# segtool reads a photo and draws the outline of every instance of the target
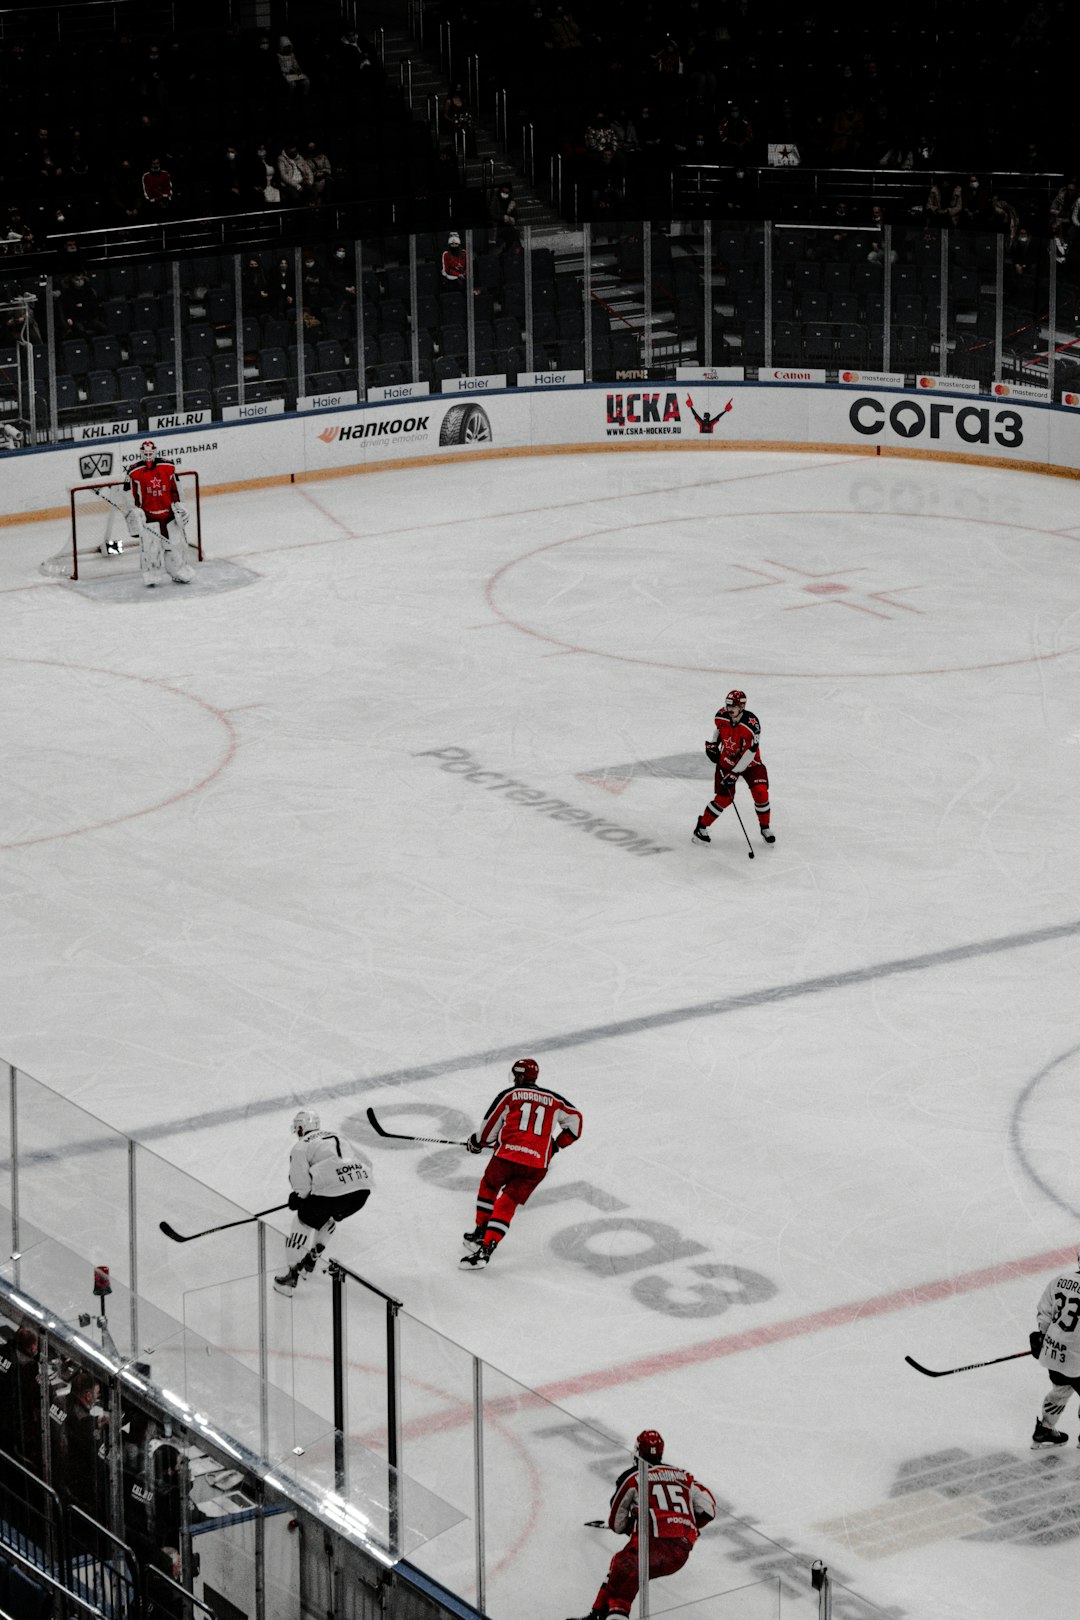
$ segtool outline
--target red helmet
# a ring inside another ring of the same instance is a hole
[[[511,1071],[511,1076],[514,1081],[529,1084],[535,1082],[539,1075],[539,1065],[537,1061],[531,1058],[523,1058],[514,1062]]]
[[[637,1437],[635,1445],[635,1452],[637,1456],[651,1463],[658,1463],[663,1459],[664,1445],[664,1440],[657,1430],[648,1429],[641,1432]]]
[[[729,708],[735,706],[745,709],[747,700],[745,691],[734,689],[727,694],[725,701],[725,706]]]

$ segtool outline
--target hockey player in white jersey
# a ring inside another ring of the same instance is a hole
[[[1069,1436],[1056,1427],[1072,1394],[1080,1391],[1080,1253],[1074,1265],[1051,1280],[1044,1290],[1037,1307],[1037,1329],[1029,1335],[1032,1355],[1047,1370],[1051,1386],[1044,1399],[1041,1412],[1036,1421],[1032,1439],[1033,1450],[1065,1444]]]
[[[338,1132],[320,1129],[319,1115],[304,1108],[295,1115],[292,1126],[297,1139],[291,1151],[289,1168],[290,1188],[289,1207],[296,1211],[294,1226],[285,1242],[290,1264],[274,1278],[276,1292],[291,1297],[300,1279],[312,1273],[339,1221],[356,1212],[367,1202],[372,1184],[371,1164]]]

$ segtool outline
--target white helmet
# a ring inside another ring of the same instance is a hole
[[[140,452],[144,459],[151,460],[155,459],[157,455],[157,447],[154,441],[148,438],[147,440],[143,441],[140,447]]]
[[[301,1109],[296,1114],[293,1120],[293,1131],[297,1134],[304,1136],[319,1129],[320,1125],[319,1115],[314,1111],[307,1109]]]

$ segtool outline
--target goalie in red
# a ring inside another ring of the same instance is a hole
[[[716,1517],[716,1504],[712,1493],[685,1469],[663,1464],[664,1440],[656,1430],[645,1430],[636,1437],[636,1456],[648,1463],[649,1580],[675,1573],[686,1563],[703,1527]],[[637,1467],[626,1469],[617,1481],[611,1502],[607,1528],[630,1537],[626,1546],[613,1555],[608,1573],[585,1620],[603,1620],[607,1616],[628,1616],[639,1586],[638,1505]]]
[[[153,441],[148,439],[140,446],[142,458],[125,473],[124,488],[133,503],[125,513],[125,521],[130,535],[139,541],[143,583],[149,587],[165,583],[169,577],[177,584],[188,584],[193,578],[186,538],[189,512],[180,497],[174,464],[160,457]]]
[[[553,1154],[577,1141],[582,1131],[582,1115],[566,1098],[538,1086],[539,1064],[532,1058],[518,1059],[511,1068],[511,1086],[498,1095],[488,1109],[479,1133],[471,1135],[466,1145],[473,1154],[493,1145],[495,1152],[486,1169],[477,1194],[475,1230],[463,1235],[468,1251],[459,1264],[474,1269],[487,1265],[506,1232],[517,1208],[524,1204],[546,1175]]]
[[[740,775],[750,788],[762,838],[768,844],[775,844],[775,836],[770,829],[771,814],[768,773],[760,755],[760,723],[756,715],[746,709],[746,693],[735,688],[727,694],[724,707],[716,713],[714,735],[705,745],[706,755],[715,766],[714,797],[698,818],[692,836],[696,840],[707,844],[711,842],[707,829],[733,801]]]

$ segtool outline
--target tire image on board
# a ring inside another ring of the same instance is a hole
[[[453,406],[447,412],[440,427],[439,446],[490,443],[493,437],[489,418],[485,408],[473,402],[467,402]]]

